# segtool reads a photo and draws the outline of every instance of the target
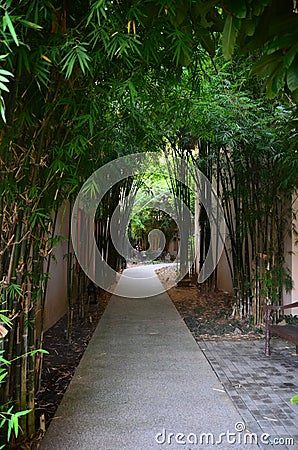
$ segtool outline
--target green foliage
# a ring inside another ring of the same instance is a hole
[[[234,52],[237,35],[239,30],[239,26],[238,22],[236,18],[230,15],[228,15],[225,21],[225,24],[223,29],[222,40],[222,44],[223,54],[226,59],[230,59],[232,56]]]
[[[294,396],[290,399],[291,404],[292,403],[298,403],[298,395],[296,395]]]
[[[0,111],[3,122],[7,123],[6,122],[5,111],[5,104],[4,99],[2,95],[2,91],[10,92],[7,86],[10,80],[6,77],[8,76],[13,77],[13,75],[10,71],[3,69],[0,68]],[[7,56],[8,55],[0,55],[0,61],[3,61]]]
[[[276,200],[271,210],[273,197],[289,195],[297,181],[296,139],[293,110],[287,101],[288,94],[293,100],[298,97],[296,70],[297,66],[297,18],[289,9],[289,0],[281,12],[274,1],[212,1],[201,2],[152,0],[143,2],[96,0],[58,4],[45,0],[23,0],[19,2],[1,1],[0,44],[0,110],[3,121],[0,137],[1,200],[0,204],[1,236],[0,278],[8,282],[3,297],[4,308],[16,314],[15,325],[17,332],[11,333],[8,348],[18,348],[19,355],[26,354],[41,340],[42,326],[34,333],[30,327],[39,311],[43,311],[47,280],[45,268],[56,242],[55,217],[68,199],[72,202],[84,181],[100,166],[120,156],[133,152],[163,150],[189,158],[214,180],[217,158],[221,163],[220,169],[223,182],[228,179],[230,167],[235,169],[230,186],[226,186],[222,199],[228,210],[231,201],[243,201],[235,229],[231,229],[234,264],[238,269],[241,240],[252,226],[277,212]],[[13,369],[30,391],[31,405],[21,404],[19,410],[34,409],[35,374],[32,383],[32,370],[24,375],[14,360]],[[119,200],[120,186],[105,198],[104,206],[98,214],[103,228],[113,205]],[[275,99],[272,103],[266,100],[255,75],[267,78],[267,95]],[[146,228],[152,211],[144,210],[144,216],[133,216],[137,224]],[[11,392],[16,392],[18,388],[10,376]],[[17,335],[23,336],[22,343],[17,346],[14,340]],[[255,190],[245,190],[247,178]],[[226,58],[234,57],[226,63],[221,59],[221,49]],[[264,207],[253,206],[260,198]],[[95,193],[98,186],[86,186]],[[257,182],[255,173],[266,182]],[[130,180],[122,189],[131,189]],[[171,187],[183,192],[182,186]],[[169,225],[168,217],[163,217],[164,222]],[[246,54],[244,59],[239,58],[240,53]],[[18,392],[17,398],[26,397]]]
[[[20,429],[19,421],[22,416],[29,414],[32,410],[26,410],[14,412],[14,407],[12,406],[2,405],[0,408],[0,430],[7,426],[7,435],[6,433],[7,444],[10,440],[13,432],[16,438],[18,437]],[[13,360],[8,361],[3,357],[4,351],[0,351],[0,384],[4,383],[8,373],[6,367],[10,365],[14,361],[22,357],[18,357]],[[0,311],[0,322],[4,323],[7,327],[11,328],[12,324],[11,320],[4,314],[7,311]],[[32,357],[37,353],[48,353],[47,351],[40,349],[41,350],[32,351],[27,355]],[[6,445],[0,447],[5,449]]]
[[[67,80],[72,74],[75,64],[79,64],[80,67],[83,74],[85,74],[86,70],[90,71],[90,64],[89,66],[90,59],[87,48],[89,44],[85,42],[79,42],[75,41],[73,42],[69,42],[68,45],[70,49],[61,61],[62,69],[63,73],[65,70],[65,76]]]
[[[293,282],[291,277],[285,268],[285,263],[282,264],[277,264],[273,265],[270,269],[266,270],[264,274],[260,277],[258,281],[261,282],[261,295],[265,298],[269,299],[274,304],[278,304],[280,300],[280,293],[284,287],[286,292],[290,292],[293,288]]]

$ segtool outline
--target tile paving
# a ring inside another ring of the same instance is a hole
[[[298,393],[298,357],[295,353],[295,347],[283,340],[276,338],[272,338],[272,353],[270,357],[264,356],[264,340],[211,341],[205,340],[197,342],[225,389],[240,412],[247,428],[259,437],[263,434],[270,435],[270,439],[265,436],[263,444],[258,440],[260,448],[287,449],[298,449],[298,404],[290,404],[290,398]]]

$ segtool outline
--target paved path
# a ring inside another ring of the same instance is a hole
[[[240,412],[248,428],[259,436],[269,435],[268,442],[273,443],[268,447],[281,450],[292,449],[298,449],[298,404],[290,404],[290,398],[298,393],[298,357],[295,353],[295,346],[284,340],[272,338],[272,353],[270,357],[264,356],[264,340],[214,341],[200,341],[199,345],[215,371],[217,375]],[[265,443],[268,438],[263,438]]]
[[[113,296],[97,328],[69,387],[42,443],[42,450],[146,450],[211,449],[215,448],[244,450],[258,447],[243,442],[248,440],[248,433],[242,430],[243,419],[217,377],[206,358],[183,322],[167,294],[163,293],[157,296],[145,298],[128,298]],[[144,268],[142,273],[139,289],[143,288]],[[151,280],[154,284],[159,282],[157,278]],[[127,276],[123,282],[130,282]]]

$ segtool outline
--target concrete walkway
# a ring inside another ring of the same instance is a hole
[[[41,446],[43,450],[103,450],[214,449],[252,449],[258,446],[247,443],[249,439],[242,417],[232,402],[203,353],[191,335],[167,294],[163,293],[157,296],[139,299],[112,296],[68,389],[46,434]],[[142,290],[142,279],[145,273],[151,277],[156,266],[132,270],[142,272],[139,289]],[[129,277],[122,278],[120,282],[129,283]],[[152,279],[152,283],[159,283],[157,277]]]

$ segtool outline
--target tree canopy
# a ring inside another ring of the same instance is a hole
[[[13,107],[13,95],[6,95],[7,90],[13,90],[19,80],[26,81],[20,93],[24,101],[32,98],[35,87],[44,92],[63,79],[74,88],[91,80],[100,83],[103,90],[110,90],[113,86],[112,79],[125,82],[133,99],[134,89],[133,78],[140,75],[150,68],[154,70],[163,68],[177,77],[184,66],[202,66],[206,58],[214,58],[219,47],[227,60],[234,55],[254,53],[255,62],[253,72],[266,79],[266,89],[269,97],[274,97],[282,91],[291,95],[293,100],[297,101],[298,77],[298,50],[297,41],[298,17],[296,3],[291,0],[281,2],[277,0],[176,1],[150,0],[145,2],[96,0],[75,2],[68,4],[64,1],[23,1],[17,4],[11,1],[2,1],[1,48],[1,66],[2,118],[6,107],[9,118]],[[48,102],[61,95],[57,90],[51,95],[47,95]]]

